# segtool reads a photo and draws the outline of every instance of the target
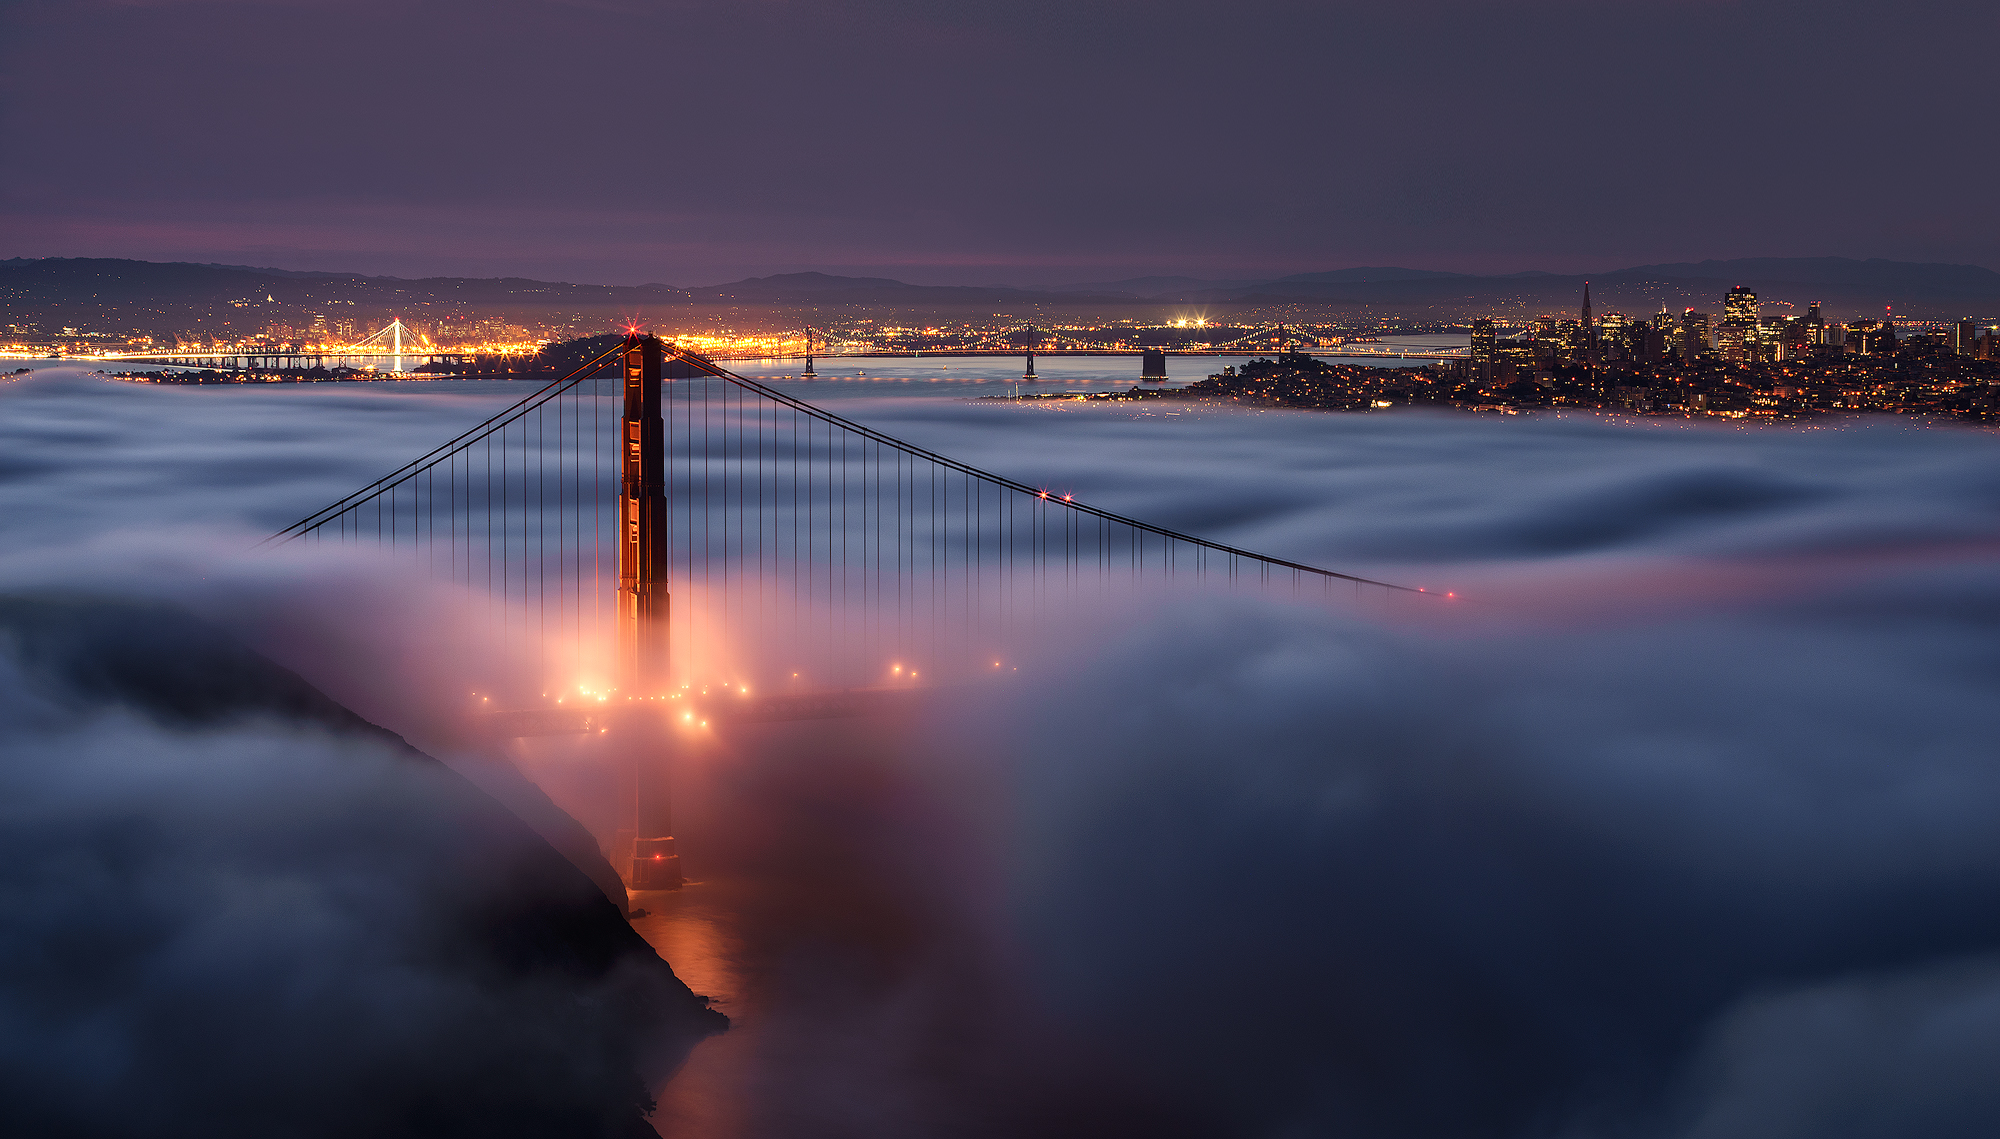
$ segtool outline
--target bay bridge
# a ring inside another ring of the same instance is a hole
[[[1217,343],[1191,343],[1183,345],[1133,345],[1089,340],[1061,330],[1018,323],[986,333],[963,345],[900,348],[837,338],[809,326],[802,330],[802,351],[765,350],[711,353],[711,362],[804,360],[810,377],[814,359],[958,358],[1024,356],[1031,362],[1034,357],[1143,357],[1149,352],[1180,356],[1233,356],[1263,352],[1287,352],[1327,359],[1453,360],[1466,358],[1469,349],[1381,346],[1369,340],[1325,347],[1279,329],[1260,329]],[[398,374],[418,364],[445,364],[445,373],[487,354],[464,348],[442,348],[398,318],[363,339],[346,346],[259,344],[92,354],[79,359],[229,371],[301,371],[324,368],[328,361],[360,361]],[[1002,343],[1026,336],[1026,345]]]
[[[327,360],[363,360],[387,364],[390,372],[403,372],[407,362],[458,362],[475,355],[470,350],[441,348],[397,317],[384,327],[354,343],[343,346],[258,344],[95,354],[76,358],[118,362],[172,365],[193,368],[244,371],[274,371],[303,370],[324,367]]]
[[[800,359],[949,358],[1002,356],[1051,357],[1143,357],[1150,353],[1178,356],[1238,356],[1268,352],[1307,355],[1317,358],[1456,360],[1468,358],[1470,347],[1381,346],[1379,341],[1351,341],[1329,346],[1308,342],[1306,337],[1287,333],[1283,324],[1274,329],[1257,329],[1222,341],[1148,344],[1108,343],[1078,336],[1062,330],[1021,323],[992,331],[965,345],[898,348],[849,339],[840,341],[809,326],[803,331],[804,349],[799,352],[745,352],[712,354],[709,358],[717,363]],[[820,352],[814,353],[815,334],[822,336]]]
[[[1008,674],[1051,614],[1137,592],[1190,597],[1218,590],[1280,591],[1289,596],[1383,605],[1424,591],[1232,546],[1121,514],[912,444],[727,369],[721,363],[652,336],[633,333],[563,376],[393,471],[282,529],[265,545],[363,547],[466,595],[534,657],[536,678],[485,715],[498,736],[587,735],[622,743],[630,771],[613,862],[636,888],[678,884],[667,797],[644,788],[673,748],[674,732],[764,721],[861,715],[929,689]]]

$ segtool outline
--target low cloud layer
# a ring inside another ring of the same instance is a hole
[[[174,610],[97,598],[0,596],[0,886],[9,914],[0,943],[0,1101],[13,1131],[41,1135],[629,1135],[651,1103],[648,1081],[721,1023],[631,931],[597,887],[497,804],[452,773],[206,625]]]
[[[933,448],[1142,517],[1288,556],[1463,589],[1472,604],[1372,614],[1247,597],[1168,606],[1137,597],[1054,621],[1012,685],[951,695],[908,722],[759,728],[680,757],[678,828],[691,870],[713,889],[689,894],[756,1013],[665,1092],[661,1121],[718,1134],[1152,1133],[1656,1137],[1986,1135],[2000,1120],[1985,1074],[2000,1050],[2000,769],[1995,761],[2000,469],[1990,434],[1901,423],[1826,429],[1703,430],[1584,418],[1531,421],[1020,406],[921,400],[843,402],[845,412]],[[35,414],[0,419],[9,452],[37,458],[0,485],[8,582],[45,582],[53,573],[183,598],[269,643],[333,694],[406,733],[493,659],[436,647],[454,618],[390,575],[353,564],[267,568],[168,534],[243,535],[301,513],[483,415],[471,398],[356,390],[167,392],[52,379],[0,392]],[[77,803],[76,819],[132,817],[128,787],[160,787],[186,764],[187,737],[94,712],[82,721],[38,695],[17,721],[63,743],[65,762],[29,764],[26,802]],[[164,817],[303,786],[328,803],[354,802],[352,748],[280,721],[227,737],[294,768],[207,748],[229,778],[197,779]],[[183,867],[205,847],[192,825],[148,840]],[[559,801],[589,780],[552,753],[540,769]],[[309,827],[284,866],[342,865]],[[281,426],[286,445],[241,466],[223,462]],[[396,620],[353,621],[356,609],[400,596]],[[142,549],[144,573],[96,555]],[[138,450],[171,429],[194,445]],[[64,446],[86,423],[99,447]],[[85,849],[127,833],[106,823]]]
[[[1015,725],[1001,750],[1021,757],[1018,907],[1034,958],[1063,1008],[1159,1063],[1221,1122],[1246,1133],[1808,1135],[1983,1134],[2000,1118],[2000,1099],[1969,1078],[1964,1059],[2000,1048],[1995,966],[2000,934],[2000,845],[1989,824],[2000,798],[1992,750],[1999,608],[1991,561],[1775,608],[1682,614],[1677,621],[1415,643],[1347,623],[1258,608],[1150,623],[1039,693],[1032,723],[997,710],[988,726]],[[1087,702],[1054,698],[1089,676],[1140,676],[1162,658],[1204,661]]]

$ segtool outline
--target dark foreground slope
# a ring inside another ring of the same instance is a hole
[[[12,1133],[44,1135],[647,1135],[648,1084],[725,1023],[635,934],[597,886],[494,801],[397,737],[358,718],[297,677],[178,611],[92,600],[0,597],[0,892],[9,910],[0,931],[0,1109]]]

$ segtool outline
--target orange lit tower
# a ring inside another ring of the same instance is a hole
[[[670,362],[658,337],[633,335],[626,340],[623,352],[623,407],[620,422],[620,470],[617,616],[620,689],[629,699],[659,695],[668,685],[670,615],[668,502],[665,492],[664,426],[661,415],[662,383],[668,370],[679,379],[693,374],[678,357]],[[616,727],[624,742],[624,821],[616,842],[628,886],[640,890],[679,888],[682,882],[672,829],[666,736],[659,729],[663,708],[633,704],[620,712]]]
[[[623,354],[623,409],[620,424],[621,456],[617,605],[620,690],[628,696],[652,695],[667,684],[669,659],[668,524],[665,492],[664,426],[660,415],[664,349],[658,337],[634,335],[627,338]]]

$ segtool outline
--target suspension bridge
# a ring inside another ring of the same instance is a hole
[[[647,807],[642,771],[671,751],[671,732],[686,727],[866,714],[923,689],[1006,673],[1049,612],[1126,593],[1250,588],[1377,603],[1423,591],[1254,552],[1119,514],[919,447],[726,369],[720,363],[654,337],[634,334],[472,428],[271,536],[266,545],[368,546],[466,594],[535,655],[539,679],[486,716],[499,736],[575,733],[624,739],[631,768],[613,862],[636,887],[679,882],[664,794]]]
[[[390,372],[403,373],[406,365],[418,362],[460,362],[474,355],[470,350],[440,348],[426,335],[396,318],[370,335],[345,346],[312,345],[248,344],[234,346],[93,354],[74,358],[237,371],[281,371],[320,368],[328,361],[370,361],[387,366]]]

